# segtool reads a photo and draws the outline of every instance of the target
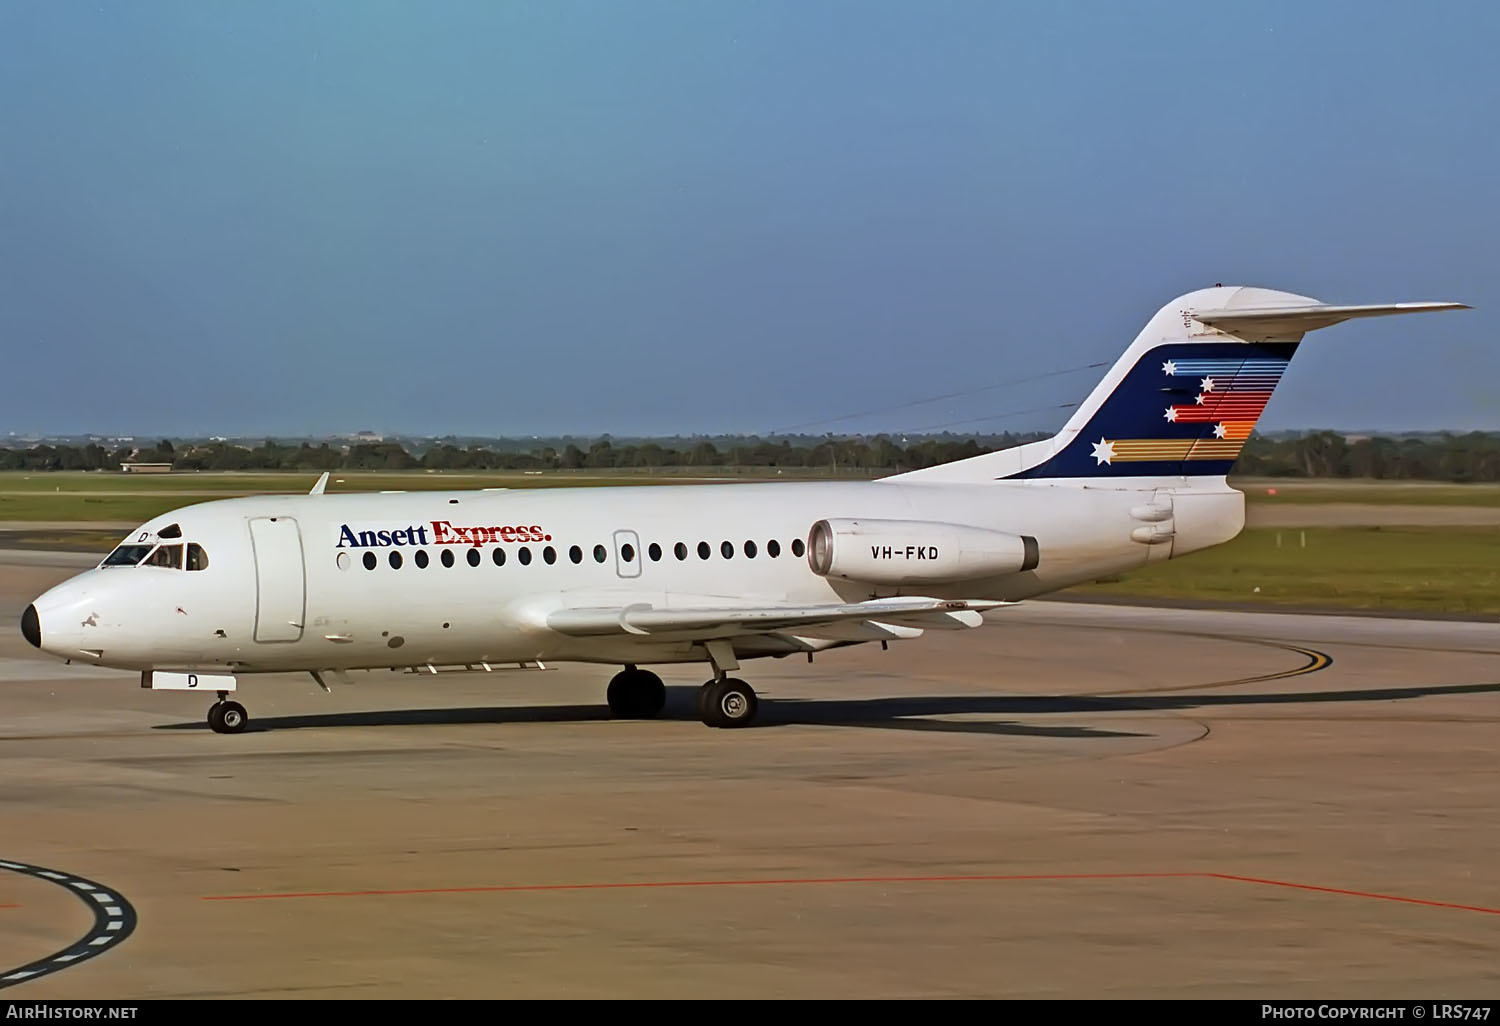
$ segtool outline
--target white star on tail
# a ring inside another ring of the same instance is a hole
[[[1162,371],[1163,369],[1164,374],[1171,376],[1176,374],[1176,369],[1175,362],[1169,360],[1163,364]]]
[[[1115,454],[1113,450],[1112,444],[1101,437],[1100,443],[1093,443],[1093,450],[1092,454],[1096,460],[1096,465],[1109,464]]]
[[[1221,439],[1226,437],[1227,431],[1226,427],[1223,423],[1215,424],[1214,432],[1214,436]]]
[[[1212,377],[1207,377],[1202,380],[1201,387],[1204,392],[1212,392],[1215,387],[1215,383]]]
[[[1168,407],[1165,412],[1165,419],[1169,422],[1176,422],[1177,418],[1177,412],[1175,407]]]

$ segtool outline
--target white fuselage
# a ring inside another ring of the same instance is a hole
[[[63,583],[35,602],[43,649],[60,657],[126,669],[225,669],[239,673],[558,661],[641,664],[703,660],[692,640],[620,634],[596,637],[567,636],[546,626],[549,612],[578,608],[786,606],[857,602],[883,596],[1020,600],[1233,538],[1243,525],[1243,496],[1219,481],[1169,488],[1158,482],[802,483],[256,496],[191,505],[144,524],[136,536],[157,543],[157,532],[200,547],[208,565],[200,570],[105,565]],[[810,527],[820,519],[840,517],[929,522],[1029,535],[1040,551],[1035,569],[961,581],[876,585],[819,575],[805,554]],[[741,658],[800,650],[771,633],[734,642]],[[1160,530],[1175,501],[1178,513],[1165,543],[1146,543],[1140,532]]]

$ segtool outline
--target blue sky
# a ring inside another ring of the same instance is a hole
[[[1285,289],[1335,302],[1459,300],[1475,311],[1347,324],[1310,335],[1261,422],[1261,428],[1500,429],[1500,222],[1497,39],[1500,6],[1478,2],[1040,3],[775,0],[378,2],[374,0],[20,0],[0,7],[0,431],[192,434],[345,432],[658,434],[808,430],[1021,430],[1057,428],[1103,372],[1096,368],[900,410],[902,403],[1115,359],[1153,312],[1179,294],[1219,281]]]

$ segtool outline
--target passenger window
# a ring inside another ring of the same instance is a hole
[[[674,554],[679,561],[687,559],[688,551],[686,545],[682,541],[674,544]]]
[[[363,564],[367,570],[375,570],[378,561],[375,553],[368,551],[363,555]]]
[[[519,548],[517,557],[522,565],[528,565],[531,561],[531,553],[528,546],[523,546]]]
[[[452,549],[443,549],[440,558],[445,567],[453,567],[455,560]]]
[[[621,546],[620,553],[622,560],[627,563],[635,562],[636,552],[631,544],[627,543]]]
[[[724,559],[728,559],[732,558],[734,554],[734,547],[732,543],[726,540],[721,543],[721,553]]]
[[[705,542],[700,542],[697,547],[697,551],[700,558],[706,560],[710,558],[711,551],[709,545]]]
[[[767,553],[772,558],[777,558],[780,553],[780,546],[778,541],[773,539],[767,542]]]
[[[504,548],[498,547],[492,551],[492,560],[495,566],[499,567],[504,565],[506,561],[506,554]]]
[[[569,557],[572,563],[577,564],[581,563],[582,557],[582,550],[578,545],[572,545],[569,550]]]
[[[593,550],[594,559],[599,563],[604,563],[607,558],[607,549],[601,544],[596,544]]]
[[[648,555],[652,561],[659,561],[662,557],[662,550],[659,544],[652,542],[648,548]]]
[[[209,561],[205,550],[196,543],[189,543],[186,550],[186,569],[190,571],[206,570]]]
[[[398,551],[392,551],[389,555],[388,560],[391,568],[396,569],[402,568],[403,560],[402,554]]]
[[[183,556],[183,545],[161,545],[146,561],[146,565],[177,569],[181,569]]]
[[[793,555],[797,557],[804,556],[805,548],[803,541],[799,538],[794,540],[791,546]]]
[[[478,567],[482,561],[482,557],[478,548],[474,547],[470,547],[466,555],[467,561],[471,567]]]
[[[543,557],[546,563],[550,565],[555,563],[556,559],[556,550],[551,546],[546,546],[543,550]]]
[[[429,558],[425,550],[417,550],[413,557],[416,564],[419,568],[426,568],[429,562]]]
[[[748,540],[744,544],[744,551],[747,558],[754,558],[757,553],[757,547],[754,541]]]

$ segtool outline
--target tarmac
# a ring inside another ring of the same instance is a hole
[[[1027,998],[1476,999],[1500,988],[1500,836],[1496,738],[1500,717],[1500,624],[1037,602],[995,612],[983,628],[742,667],[763,698],[759,726],[726,732],[705,727],[691,713],[700,667],[662,667],[670,705],[660,721],[611,721],[602,701],[610,667],[431,677],[372,672],[325,695],[308,676],[278,675],[241,681],[250,729],[229,737],[207,729],[204,696],[142,691],[131,674],[61,664],[29,648],[14,625],[32,597],[79,568],[51,553],[25,553],[1,564],[0,654],[0,997],[7,999],[288,998]]]

